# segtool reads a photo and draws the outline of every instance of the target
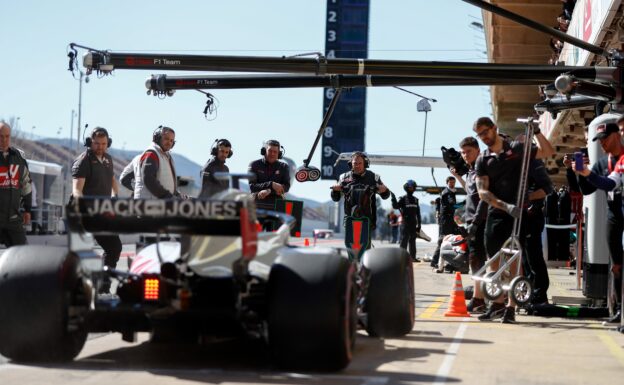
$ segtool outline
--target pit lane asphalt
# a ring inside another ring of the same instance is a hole
[[[148,334],[142,333],[136,343],[124,343],[118,334],[91,335],[80,355],[72,363],[49,365],[20,365],[0,357],[0,384],[191,384],[351,384],[456,384],[620,384],[624,370],[624,335],[602,325],[602,320],[547,318],[518,315],[516,325],[478,322],[475,316],[464,318],[444,318],[455,275],[433,273],[427,262],[414,265],[417,318],[413,331],[402,338],[381,340],[369,337],[363,332],[359,333],[352,363],[339,373],[301,373],[283,372],[271,366],[265,349],[260,343],[243,340],[216,340],[202,345],[160,345],[147,343]],[[551,284],[550,295],[580,297],[581,293],[575,289],[575,277],[563,269],[550,269]],[[434,244],[418,241],[419,256],[433,253]],[[463,276],[463,285],[471,284],[469,277]],[[377,244],[376,247],[397,247],[389,244]]]

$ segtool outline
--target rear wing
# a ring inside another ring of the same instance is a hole
[[[256,222],[255,204],[250,200],[233,200],[191,199],[187,200],[171,199],[166,200],[162,199],[155,200],[139,199],[119,199],[86,197],[77,199],[67,206],[67,219],[68,231],[76,233],[90,232],[96,234],[155,233],[171,233],[197,235],[238,236],[243,232],[242,226]]]

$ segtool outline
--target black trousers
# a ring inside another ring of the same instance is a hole
[[[541,210],[526,212],[527,233],[526,240],[526,248],[522,259],[525,278],[526,277],[531,280],[534,286],[533,293],[535,301],[539,302],[543,302],[547,300],[547,291],[549,287],[549,279],[547,267],[543,254],[541,235],[545,225],[545,219]]]
[[[484,241],[484,237],[485,223],[481,223],[477,228],[474,238],[470,238],[467,243],[468,247],[469,259],[469,263],[471,271],[473,275],[480,269],[484,266],[486,259],[486,254]]]
[[[417,251],[416,246],[416,226],[412,227],[407,225],[405,225],[402,230],[400,246],[402,248],[408,250],[409,254],[412,259],[415,259]],[[409,250],[408,248],[409,245]]]
[[[548,249],[548,259],[551,260],[561,261],[565,261],[569,260],[570,231],[571,230],[565,229],[547,229]],[[564,224],[557,222],[553,224]]]
[[[486,222],[484,233],[486,254],[488,258],[493,257],[502,247],[504,243],[511,235],[513,228],[514,218],[500,210],[489,211]],[[526,225],[527,221],[524,219],[520,225],[519,242],[523,249],[526,249]],[[527,212],[523,211],[523,218],[526,218]]]
[[[23,223],[20,219],[19,221],[12,221],[0,226],[0,236],[1,242],[5,244],[7,248],[13,246],[19,245],[23,245],[27,244],[27,240],[24,228],[23,227]]]
[[[120,240],[119,236],[113,235],[105,235],[107,236],[99,235],[95,235],[94,238],[104,251],[103,256],[103,262],[105,266],[112,268],[116,268],[117,263],[120,257],[122,249],[122,244]]]

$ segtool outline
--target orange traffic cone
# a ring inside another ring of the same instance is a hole
[[[462,281],[460,272],[456,272],[454,287],[453,287],[450,299],[448,310],[444,314],[445,316],[450,317],[467,317],[471,315],[468,312],[466,307],[464,291],[462,285]]]
[[[310,246],[310,243],[308,238],[305,238],[304,241],[304,246]]]

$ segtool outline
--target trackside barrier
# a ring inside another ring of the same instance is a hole
[[[582,236],[583,238],[582,226],[583,222],[582,218],[584,216],[580,215],[576,217],[578,220],[576,224],[559,225],[547,224],[546,223],[545,228],[563,230],[567,229],[571,230],[575,230],[577,235],[576,256],[576,289],[580,291],[581,285],[581,274],[583,251],[583,243]]]

